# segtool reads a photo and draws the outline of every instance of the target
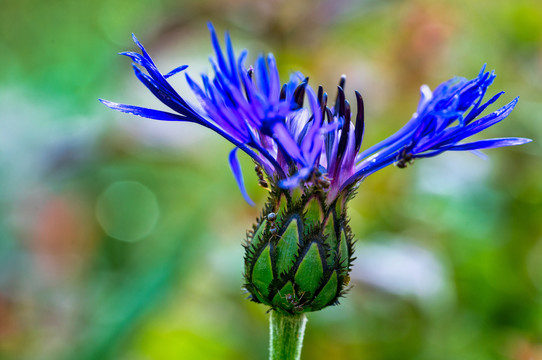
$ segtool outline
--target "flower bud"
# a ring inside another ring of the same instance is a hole
[[[338,298],[345,292],[348,285],[353,252],[352,234],[346,219],[346,197],[340,197],[328,206],[325,201],[326,197],[321,188],[313,186],[305,189],[304,193],[274,188],[262,214],[248,236],[245,246],[245,288],[249,291],[251,301],[265,304],[276,310],[293,314],[320,310],[326,306],[338,304]]]

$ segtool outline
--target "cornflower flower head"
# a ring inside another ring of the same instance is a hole
[[[168,78],[185,70],[187,66],[183,65],[165,74],[161,73],[141,43],[134,37],[134,41],[142,52],[121,52],[132,59],[135,75],[171,112],[99,100],[112,109],[156,120],[193,122],[209,128],[232,143],[234,147],[229,156],[230,166],[245,199],[253,205],[246,192],[237,153],[239,148],[255,161],[259,184],[270,191],[270,196],[260,216],[249,233],[245,245],[245,287],[253,301],[263,303],[280,312],[294,314],[318,310],[336,303],[348,288],[350,268],[353,260],[353,235],[348,224],[346,206],[361,181],[371,174],[391,164],[403,169],[415,159],[435,156],[445,151],[469,150],[479,154],[480,149],[524,144],[531,140],[523,138],[500,138],[463,142],[467,138],[501,121],[509,115],[517,103],[518,98],[485,116],[481,114],[501,96],[502,91],[484,102],[485,93],[495,78],[495,73],[485,71],[485,65],[475,79],[454,78],[440,85],[432,92],[425,84],[421,89],[421,97],[417,110],[405,126],[387,139],[360,152],[365,126],[363,97],[355,91],[356,109],[355,113],[344,95],[345,77],[340,80],[334,104],[328,106],[328,96],[320,86],[315,92],[301,73],[293,73],[285,84],[281,83],[273,54],[259,56],[253,66],[246,66],[246,50],[236,57],[229,35],[225,35],[226,52],[222,50],[213,26],[209,25],[215,57],[210,59],[214,74],[210,77],[203,74],[198,82],[185,73],[186,80],[199,102],[199,106],[191,104],[169,84]]]

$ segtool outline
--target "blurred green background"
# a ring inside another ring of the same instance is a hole
[[[519,95],[521,103],[507,120],[486,132],[485,136],[524,136],[536,141],[525,146],[487,151],[491,159],[484,161],[468,153],[449,154],[419,162],[405,170],[389,167],[367,179],[350,205],[351,226],[358,238],[353,287],[340,306],[309,315],[303,359],[542,360],[542,58],[542,5],[538,0],[436,1],[320,0],[316,1],[184,0],[137,1],[119,0],[48,1],[23,0],[4,3],[0,15],[0,244],[0,358],[12,360],[63,359],[267,359],[268,332],[266,308],[245,300],[241,290],[242,250],[240,244],[260,209],[245,204],[226,163],[231,144],[195,125],[162,123],[113,112],[99,103],[97,98],[145,106],[162,107],[133,76],[129,60],[115,53],[135,49],[129,34],[136,33],[164,72],[186,63],[192,76],[208,70],[207,59],[211,53],[206,24],[211,19],[220,33],[230,29],[236,50],[249,48],[252,60],[260,51],[275,53],[283,78],[296,69],[311,77],[312,85],[323,84],[331,94],[341,74],[348,74],[347,91],[360,90],[366,99],[366,147],[390,135],[410,118],[416,107],[421,83],[433,87],[456,74],[473,78],[485,62],[499,74],[489,94],[507,90],[497,107]],[[267,193],[257,185],[249,158],[242,158],[249,193],[262,207]],[[181,75],[172,81],[182,94],[188,91]]]

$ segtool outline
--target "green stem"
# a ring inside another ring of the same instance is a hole
[[[303,339],[307,319],[305,314],[292,315],[275,311],[271,311],[270,316],[270,360],[299,360],[300,358]]]

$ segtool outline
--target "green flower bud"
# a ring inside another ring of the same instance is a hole
[[[346,219],[346,204],[347,196],[340,197],[330,204],[326,204],[324,191],[318,187],[305,188],[305,193],[292,193],[286,190],[274,188],[261,216],[248,234],[245,246],[245,287],[252,301],[265,304],[275,310],[293,314],[320,310],[330,305],[338,304],[338,298],[344,294],[348,287],[350,266],[353,260],[353,236]]]

